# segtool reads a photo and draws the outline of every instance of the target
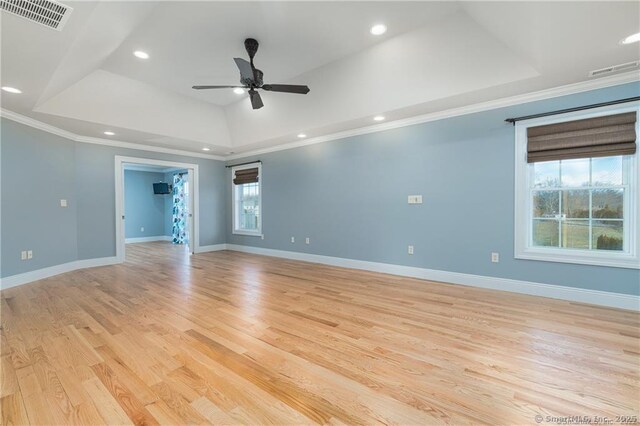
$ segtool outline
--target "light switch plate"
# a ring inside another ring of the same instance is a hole
[[[408,253],[409,255],[413,255],[414,253],[414,246],[410,245],[408,247]]]
[[[61,199],[60,202],[60,206],[62,207],[66,207],[68,206],[67,201],[66,199]]]
[[[408,198],[408,204],[422,204],[422,195],[409,195]]]
[[[305,240],[305,244],[310,244],[310,239],[308,236]]]
[[[499,263],[499,253],[497,253],[493,252],[491,255],[491,261],[494,263]]]
[[[21,260],[27,260],[27,251],[21,251]]]
[[[28,250],[27,253],[27,259],[31,259],[33,258],[33,254],[32,250]]]

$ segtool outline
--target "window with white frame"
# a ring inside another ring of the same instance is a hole
[[[262,231],[261,226],[262,222],[261,209],[261,163],[253,163],[245,165],[232,167],[232,174],[233,220],[233,233],[238,234],[247,235],[262,236]]]
[[[638,132],[638,124],[635,118],[639,111],[638,104],[610,107],[558,116],[545,117],[518,123],[516,129],[516,161],[515,258],[633,268],[640,268],[639,249],[638,203],[640,187],[635,139]],[[581,123],[599,121],[602,128],[583,130]],[[619,117],[633,117],[633,123],[615,123],[614,116]]]

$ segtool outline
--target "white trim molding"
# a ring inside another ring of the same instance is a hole
[[[246,158],[250,156],[285,150],[326,142],[353,136],[366,134],[469,114],[515,105],[584,92],[639,81],[640,75],[637,70],[605,77],[597,78],[529,93],[488,101],[432,113],[420,115],[320,136],[299,141],[286,142],[272,147],[250,150],[230,155],[220,156],[187,151],[109,139],[81,136],[6,109],[0,109],[0,116],[77,142],[88,143],[170,154],[224,161]],[[229,148],[237,151],[243,147],[233,145]]]
[[[176,149],[161,147],[129,142],[101,138],[82,136],[37,120],[3,108],[0,111],[0,116],[19,123],[77,142],[101,145],[117,147],[130,149],[170,154],[182,156],[201,158],[224,161],[225,157]]]
[[[61,274],[81,269],[111,265],[120,263],[116,257],[105,257],[101,258],[79,260],[44,268],[19,274],[14,275],[0,279],[0,288],[2,290],[40,280]]]
[[[491,277],[390,264],[303,253],[229,244],[218,244],[198,247],[195,253],[201,253],[228,250],[254,254],[329,265],[409,277],[427,280],[517,293],[630,310],[640,311],[640,296],[546,284],[503,278]],[[0,279],[0,289],[6,289],[75,270],[121,263],[115,256],[95,259],[80,260],[11,276]]]
[[[640,75],[639,71],[632,71],[611,76],[594,79],[543,90],[474,104],[426,114],[400,119],[320,136],[303,140],[297,140],[266,148],[256,149],[227,156],[225,160],[235,160],[257,155],[291,149],[361,135],[394,129],[424,123],[516,105],[584,92],[639,81]],[[235,147],[236,151],[242,147]]]
[[[228,250],[316,263],[349,268],[391,274],[421,279],[517,293],[610,307],[629,310],[640,311],[640,296],[608,292],[510,279],[484,276],[390,264],[303,253],[262,248],[231,244],[226,245]]]
[[[250,163],[231,167],[231,187],[232,209],[232,233],[238,235],[252,236],[259,237],[263,237],[262,230],[263,217],[262,200],[263,177],[262,172],[262,165],[260,161]],[[258,204],[259,208],[258,223],[258,228],[255,230],[239,229],[237,223],[238,219],[237,204],[236,195],[237,197],[237,185],[234,184],[235,175],[236,171],[241,170],[251,169],[256,167],[258,170]]]
[[[227,244],[219,244],[215,245],[201,246],[197,248],[195,253],[201,253],[218,251],[227,250]]]
[[[168,241],[172,241],[172,237],[170,236],[163,235],[161,236],[140,237],[130,238],[125,238],[125,244],[145,243],[145,242]]]
[[[193,253],[198,252],[199,244],[199,218],[200,214],[199,205],[199,165],[192,163],[185,163],[137,157],[131,157],[116,155],[114,159],[115,172],[115,215],[116,231],[115,235],[116,245],[116,257],[120,262],[124,262],[125,258],[125,247],[124,224],[125,216],[124,201],[124,175],[125,165],[133,164],[162,166],[188,170],[188,174],[191,185],[191,192],[189,197],[190,203],[189,210],[190,214],[189,223],[189,230],[190,248]]]
[[[640,269],[640,227],[637,222],[640,217],[640,151],[631,156],[626,156],[623,164],[627,181],[624,202],[624,251],[595,250],[532,246],[532,207],[531,182],[532,176],[531,167],[527,161],[527,129],[531,127],[629,112],[636,112],[640,118],[640,100],[627,103],[539,118],[518,122],[515,127],[515,150],[514,258],[519,259],[637,269]],[[640,120],[636,124],[636,134],[640,134]],[[550,189],[559,192],[562,187]]]

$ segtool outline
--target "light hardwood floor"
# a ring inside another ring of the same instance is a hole
[[[2,291],[1,402],[3,424],[194,424],[309,424],[535,424],[535,415],[610,416],[640,414],[640,317],[637,313],[508,293],[438,283],[226,251],[187,256],[183,248],[166,243],[128,244],[126,264],[78,271]]]

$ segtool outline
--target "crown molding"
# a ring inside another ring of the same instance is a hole
[[[77,142],[108,146],[169,154],[183,156],[209,159],[221,161],[225,161],[226,158],[214,155],[197,153],[176,149],[160,147],[136,143],[107,139],[92,137],[82,136],[48,124],[3,108],[0,111],[0,116],[19,123]]]
[[[226,156],[225,160],[232,160],[241,159],[252,156],[296,148],[361,135],[393,129],[480,112],[516,105],[553,98],[619,85],[633,82],[640,81],[640,72],[632,71],[611,76],[594,79],[529,93],[479,103],[387,122],[320,136],[300,141],[288,142],[272,147],[257,149]]]
[[[246,158],[252,156],[307,146],[355,136],[399,128],[443,119],[501,108],[609,87],[633,82],[640,81],[640,72],[632,71],[611,76],[588,80],[525,94],[508,97],[411,117],[320,136],[300,141],[286,142],[272,147],[262,148],[225,156],[197,153],[176,149],[159,147],[143,144],[77,135],[73,133],[6,109],[0,109],[0,116],[77,142],[94,144],[161,153],[223,161],[228,161]]]

